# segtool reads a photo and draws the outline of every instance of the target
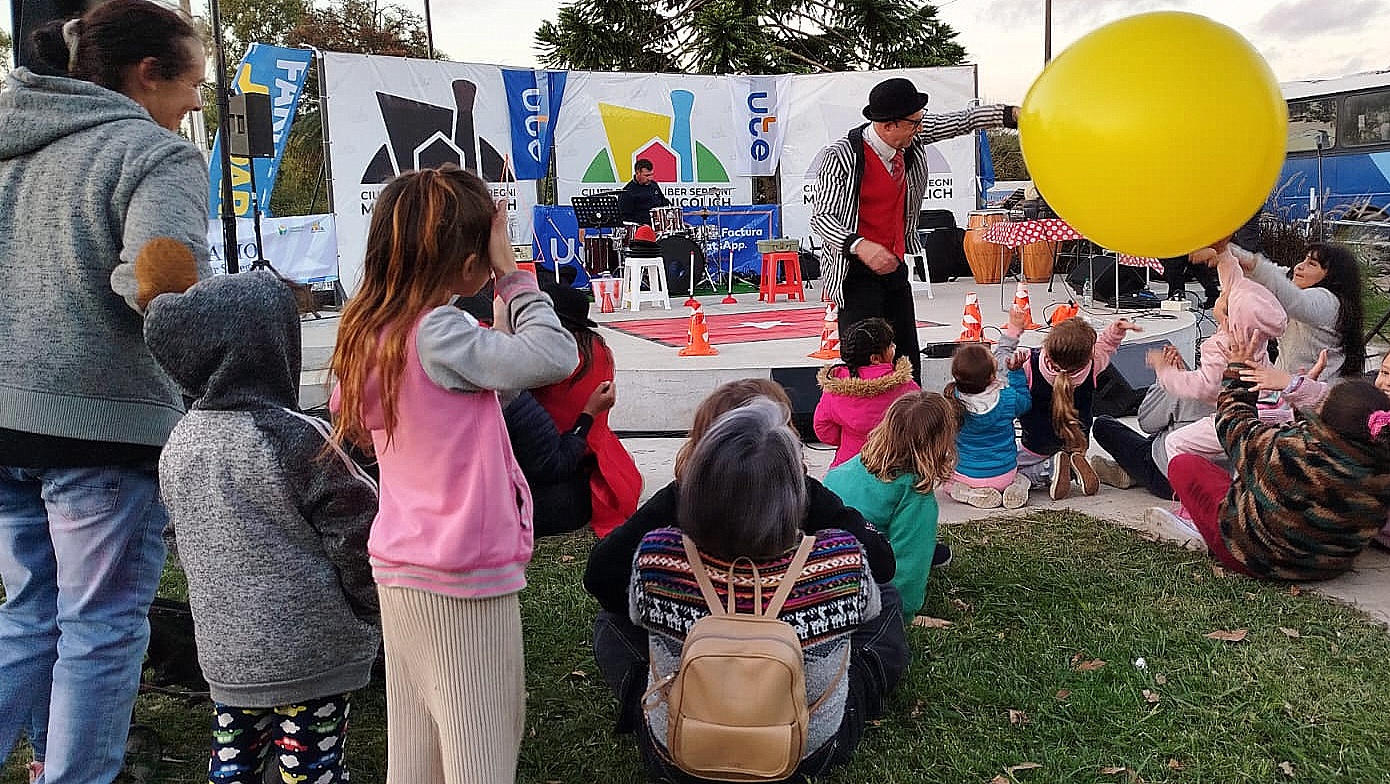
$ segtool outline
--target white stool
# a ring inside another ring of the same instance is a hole
[[[664,258],[635,258],[630,256],[625,259],[624,276],[622,287],[622,308],[638,312],[642,303],[654,303],[670,310]],[[640,290],[645,271],[648,283],[649,291]]]

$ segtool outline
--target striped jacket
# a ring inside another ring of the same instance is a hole
[[[822,271],[825,294],[839,306],[843,306],[842,288],[849,263],[860,263],[849,253],[849,247],[858,239],[859,193],[865,164],[864,133],[865,123],[823,149],[814,191],[811,227],[824,244]],[[922,253],[922,246],[917,234],[918,216],[929,179],[928,164],[925,146],[937,141],[962,135],[974,130],[1004,127],[1010,107],[1000,104],[975,107],[962,111],[939,115],[925,114],[913,145],[904,151],[906,178],[906,249],[909,254]]]
[[[1349,439],[1330,429],[1311,411],[1302,411],[1304,419],[1275,426],[1258,420],[1254,392],[1242,382],[1228,382],[1218,408],[1216,428],[1236,475],[1219,512],[1222,537],[1234,558],[1258,576],[1286,580],[1317,580],[1335,577],[1351,569],[1354,560],[1385,523],[1390,497],[1390,451],[1384,443],[1366,443]]]

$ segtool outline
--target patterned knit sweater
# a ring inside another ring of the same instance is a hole
[[[1350,570],[1356,557],[1384,525],[1390,501],[1390,451],[1382,444],[1370,444],[1348,439],[1326,426],[1314,413],[1303,411],[1304,419],[1275,426],[1258,420],[1255,393],[1246,382],[1228,381],[1220,400],[1215,426],[1236,475],[1220,510],[1221,534],[1234,558],[1258,576],[1296,581],[1328,579]]]
[[[848,690],[848,674],[837,676],[849,657],[851,632],[880,613],[879,592],[871,576],[863,547],[851,534],[835,529],[820,530],[806,566],[778,616],[794,627],[803,647],[808,706],[833,689],[810,717],[807,740],[808,756],[832,737],[842,721]],[[710,613],[684,552],[679,528],[665,527],[644,535],[636,557],[630,593],[630,614],[634,623],[649,631],[652,683],[672,674],[678,669],[683,641],[692,624]],[[758,564],[764,602],[768,602],[790,564],[794,549],[774,559]],[[737,612],[748,613],[753,611],[752,571],[743,564],[733,572]],[[722,599],[727,596],[729,563],[701,551],[711,582]],[[668,727],[665,702],[646,714],[654,739],[664,747]]]

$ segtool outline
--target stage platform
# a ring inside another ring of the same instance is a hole
[[[682,306],[683,297],[672,297],[670,311],[645,304],[639,312],[600,313],[596,304],[590,312],[616,357],[617,402],[609,420],[613,430],[630,434],[680,433],[689,426],[695,407],[710,391],[724,382],[747,377],[771,377],[786,387],[800,416],[813,411],[819,395],[814,376],[827,362],[807,356],[819,348],[823,309],[819,285],[806,288],[806,302],[788,302],[783,295],[774,305],[758,301],[756,292],[737,296],[738,304],[721,304],[722,295],[699,296],[718,356],[682,357],[677,354],[685,334],[690,310]],[[913,283],[922,346],[952,342],[960,335],[963,306],[968,292],[977,294],[988,338],[999,336],[995,327],[1003,324],[1017,284],[1011,281],[1001,285],[961,281],[933,284]],[[1142,354],[1150,345],[1173,344],[1192,365],[1200,333],[1198,314],[1192,311],[1115,310],[1098,303],[1082,313],[1099,329],[1121,315],[1135,321],[1145,331],[1130,334],[1122,347],[1125,368],[1142,367]],[[319,406],[326,398],[326,369],[336,333],[337,317],[304,321],[304,375],[300,398],[305,407]],[[1035,320],[1044,323],[1044,314],[1072,295],[1059,277],[1050,293],[1047,282],[1027,285]],[[923,359],[923,388],[939,391],[949,379],[949,359]],[[1044,333],[1035,329],[1024,334],[1022,345],[1039,346]],[[667,323],[651,323],[663,319],[677,319]]]

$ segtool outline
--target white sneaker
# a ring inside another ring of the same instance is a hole
[[[1147,508],[1144,513],[1144,520],[1147,530],[1160,539],[1174,543],[1186,549],[1197,551],[1206,551],[1207,547],[1204,539],[1191,520],[1177,514],[1167,508],[1155,506]]]
[[[1095,455],[1088,458],[1090,464],[1098,477],[1099,481],[1103,484],[1120,489],[1127,489],[1135,486],[1136,482],[1117,462],[1110,458],[1102,455]]]
[[[951,497],[958,502],[967,504],[977,508],[999,508],[1002,504],[1001,492],[993,488],[968,486],[962,482],[957,481],[953,486],[950,492]]]
[[[1031,487],[1031,481],[1025,476],[1019,473],[1002,494],[1002,503],[1004,508],[1013,509],[1020,508],[1027,504]]]

